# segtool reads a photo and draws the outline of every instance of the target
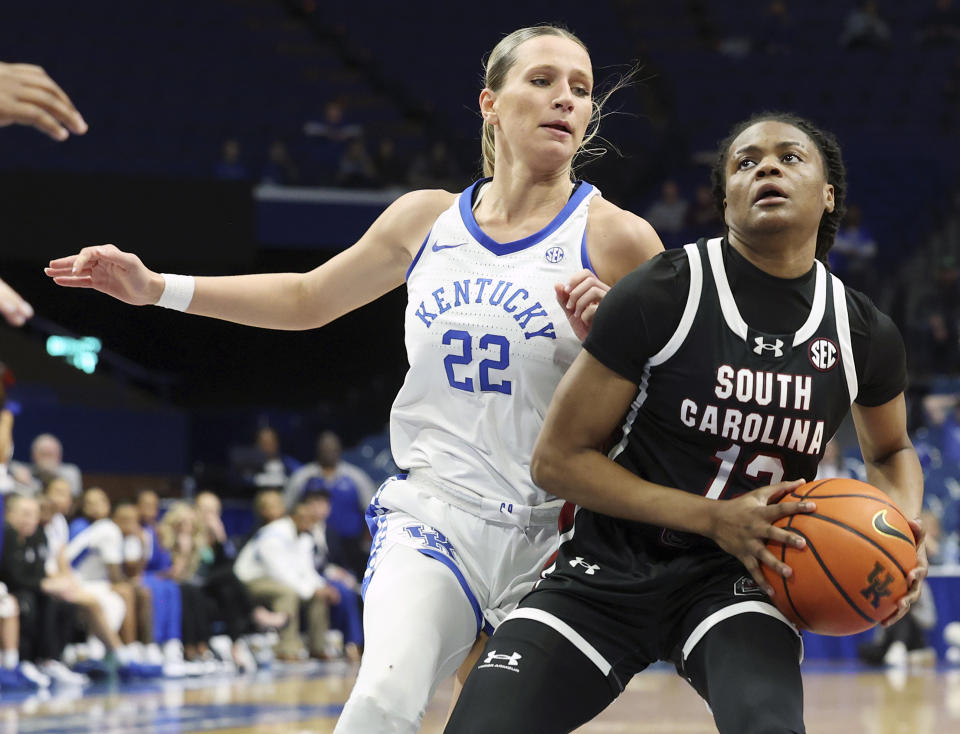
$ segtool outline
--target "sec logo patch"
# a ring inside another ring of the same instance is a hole
[[[551,263],[559,263],[564,259],[565,255],[563,248],[559,247],[550,247],[545,253],[545,259]]]
[[[819,371],[824,372],[831,370],[837,363],[839,355],[839,349],[835,343],[831,340],[826,338],[818,338],[811,343],[808,350],[808,356],[813,367]]]

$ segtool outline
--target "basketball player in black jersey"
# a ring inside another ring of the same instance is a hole
[[[813,480],[822,450],[852,406],[869,481],[890,495],[910,518],[920,515],[922,474],[906,429],[904,396],[906,373],[903,342],[895,326],[864,295],[846,288],[823,267],[843,212],[845,173],[839,148],[833,136],[790,114],[761,114],[737,126],[721,147],[713,177],[727,236],[663,253],[624,278],[603,300],[581,354],[557,389],[532,459],[533,477],[541,487],[569,500],[557,557],[536,587],[497,630],[470,676],[446,732],[550,733],[570,731],[605,709],[634,675],[656,660],[670,660],[709,705],[721,734],[804,732],[800,634],[768,600],[772,593],[759,568],[764,563],[787,577],[792,572],[764,547],[768,539],[802,548],[803,540],[771,525],[780,516],[815,510],[813,502],[776,502],[804,479]],[[920,547],[909,590],[888,625],[901,617],[917,597],[927,566],[920,524],[912,523]],[[619,428],[619,442],[607,456],[600,447]]]

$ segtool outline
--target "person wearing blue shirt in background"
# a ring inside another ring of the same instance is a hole
[[[363,578],[370,546],[370,537],[364,514],[376,489],[370,477],[358,467],[341,460],[342,446],[339,437],[331,431],[325,431],[319,435],[316,446],[316,461],[306,465],[293,474],[285,487],[284,498],[288,507],[302,497],[323,490],[330,495],[330,513],[327,522],[327,540],[329,545],[331,560],[347,569],[358,578]]]

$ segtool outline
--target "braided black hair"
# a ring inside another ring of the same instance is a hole
[[[790,125],[804,132],[815,144],[821,156],[827,181],[834,188],[834,208],[832,212],[824,212],[819,225],[815,257],[827,265],[827,257],[846,212],[845,200],[846,190],[846,172],[839,143],[833,134],[818,127],[811,121],[791,113],[771,111],[757,113],[734,126],[728,136],[720,143],[711,176],[715,203],[720,213],[721,219],[725,221],[723,203],[726,196],[726,163],[732,143],[743,131],[755,124],[767,121],[779,122]],[[724,223],[725,235],[728,229]]]

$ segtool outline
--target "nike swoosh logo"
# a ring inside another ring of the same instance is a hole
[[[876,530],[882,534],[901,539],[912,544],[914,543],[913,539],[908,537],[899,530],[888,523],[886,519],[886,513],[889,511],[885,509],[877,512],[873,519],[873,525]]]
[[[459,243],[446,245],[441,245],[434,243],[432,249],[435,253],[445,249],[451,249],[460,247],[469,243],[466,242]]]

